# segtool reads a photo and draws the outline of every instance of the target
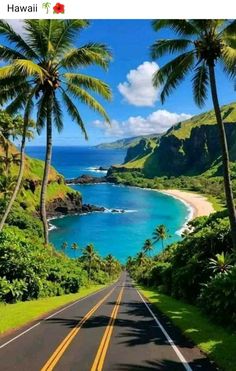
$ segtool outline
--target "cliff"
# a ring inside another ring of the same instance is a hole
[[[49,216],[73,213],[82,212],[82,198],[80,193],[73,190],[73,189],[66,185],[64,177],[57,172],[53,167],[50,167],[49,182],[47,192],[47,210]],[[43,176],[44,166],[44,162],[40,160],[31,158],[27,155],[25,158],[25,168],[22,186],[17,198],[18,205],[27,212],[36,214],[38,213],[39,205],[41,182]],[[18,172],[18,164],[11,164],[10,170],[11,168],[10,174],[13,180],[15,178]],[[18,154],[17,148],[12,144],[10,144],[10,156]],[[3,149],[0,145],[0,157],[4,154]],[[4,190],[0,190],[0,200],[3,195]]]
[[[211,176],[221,174],[221,152],[219,130],[215,120],[214,111],[210,111],[199,115],[195,116],[189,120],[179,123],[171,128],[163,135],[157,139],[152,139],[150,144],[150,139],[143,138],[138,144],[128,150],[124,164],[114,169],[114,172],[136,170],[141,170],[144,175],[151,178],[156,176],[158,177],[162,176],[199,175],[208,172]],[[236,161],[236,103],[232,103],[221,108],[222,115],[224,120],[231,162]]]

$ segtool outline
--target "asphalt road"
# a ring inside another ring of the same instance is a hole
[[[144,300],[133,286],[129,277],[124,272],[118,282],[105,289],[64,308],[42,320],[0,339],[0,371],[47,371],[51,370],[64,371],[87,371],[112,370],[116,371],[155,370],[170,370],[174,371],[183,370],[189,371],[193,370],[212,371],[216,369],[204,355],[194,346],[185,339],[177,329],[172,326],[168,320]]]

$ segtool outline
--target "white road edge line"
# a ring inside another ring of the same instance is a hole
[[[163,326],[157,318],[153,312],[150,307],[144,299],[138,290],[136,289],[138,294],[152,316],[159,327],[169,343],[175,352],[182,364],[186,371],[193,371],[192,369],[180,351]]]
[[[40,321],[34,325],[24,331],[8,341],[0,346],[0,350],[1,349],[8,345],[22,336],[29,332],[42,323],[42,322],[51,318],[67,309],[88,298],[93,296],[100,292],[101,292],[108,288],[109,286],[99,290],[92,294],[89,294],[69,305],[54,313],[41,321]]]

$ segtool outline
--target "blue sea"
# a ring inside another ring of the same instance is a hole
[[[189,215],[189,209],[180,201],[174,198],[155,191],[110,184],[98,184],[94,185],[77,185],[72,187],[82,193],[83,202],[105,207],[107,211],[103,213],[97,212],[92,214],[68,216],[50,221],[54,228],[50,232],[50,240],[58,249],[65,240],[69,246],[74,242],[78,243],[79,247],[82,248],[92,242],[97,250],[103,257],[110,253],[124,263],[128,256],[134,256],[143,246],[145,239],[151,238],[154,228],[160,224],[165,224],[169,231],[170,237],[164,242],[168,244],[180,239],[180,232]],[[118,164],[123,162],[126,152],[122,150],[107,150],[88,147],[54,147],[52,163],[55,168],[67,178],[73,178],[85,173],[96,176],[103,176],[104,172],[96,171],[101,166],[106,168],[113,164]],[[28,147],[27,152],[30,156],[40,159],[44,159],[44,147]],[[161,250],[161,244],[157,242],[153,254]],[[111,213],[112,209],[126,210],[124,213]],[[72,255],[69,248],[67,253]]]

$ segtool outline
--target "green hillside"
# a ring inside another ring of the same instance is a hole
[[[17,200],[18,204],[25,210],[29,212],[33,212],[37,211],[39,204],[41,180],[43,176],[44,166],[44,162],[40,160],[31,158],[26,155],[25,162],[25,168],[23,180],[23,185],[18,195]],[[75,192],[73,189],[66,185],[63,176],[58,173],[53,167],[50,167],[49,180],[47,195],[48,209],[52,205],[58,202],[59,203],[62,201],[69,201],[74,198],[81,198],[79,192]],[[11,164],[11,172],[10,174],[13,180],[15,179],[18,173],[19,166],[16,164]],[[10,155],[18,153],[17,149],[12,143],[10,146]],[[4,154],[1,145],[0,147],[0,156]],[[0,190],[0,200],[4,197]]]
[[[128,138],[121,139],[110,143],[102,143],[96,146],[95,147],[95,148],[102,149],[127,149],[131,147],[135,146],[139,143],[141,139],[145,138],[150,139],[154,138],[158,138],[162,135],[160,134],[151,134],[153,135],[140,136]]]
[[[207,172],[210,175],[219,175],[221,170],[220,161],[221,151],[217,125],[215,119],[214,111],[211,111],[195,116],[189,120],[177,124],[167,131],[168,132],[157,139],[151,139],[144,138],[137,144],[128,150],[124,164],[114,170],[118,172],[121,167],[123,171],[132,169],[141,170],[146,177],[162,176],[199,175]],[[230,158],[233,163],[236,159],[236,102],[222,107],[221,111],[225,123],[230,153]]]

